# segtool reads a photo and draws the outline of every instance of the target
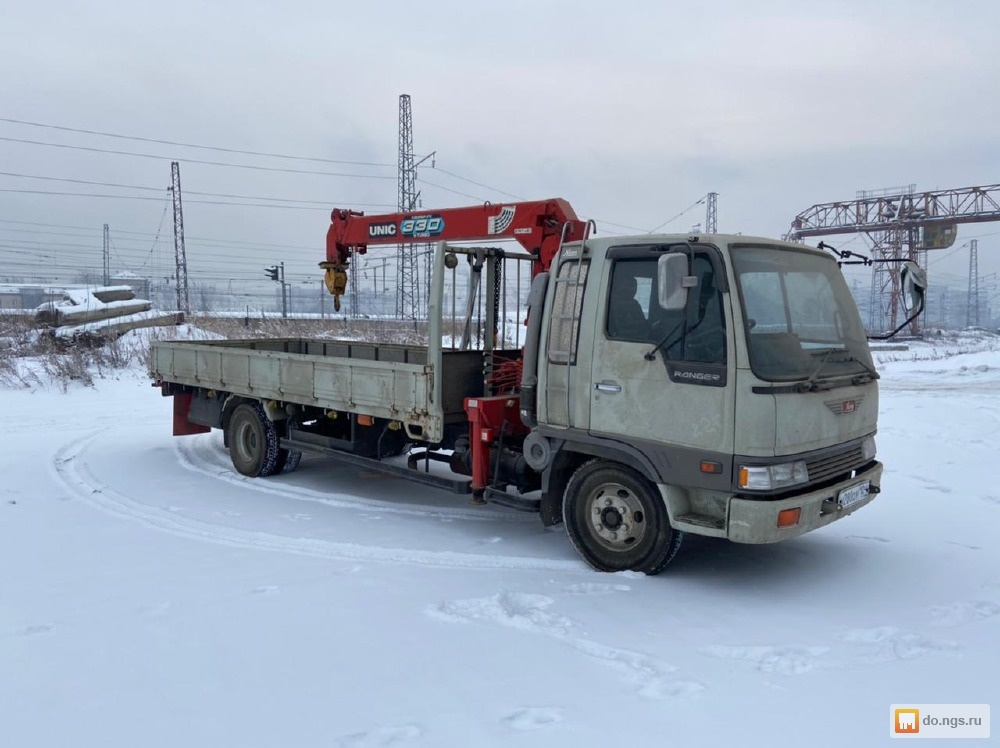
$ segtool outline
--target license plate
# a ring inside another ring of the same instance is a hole
[[[847,508],[862,501],[867,498],[870,492],[870,482],[866,481],[841,491],[838,497],[838,502],[841,508]]]

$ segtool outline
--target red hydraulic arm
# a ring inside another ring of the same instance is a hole
[[[540,201],[487,204],[469,207],[367,216],[357,211],[333,209],[326,241],[326,261],[319,264],[326,270],[326,286],[335,299],[335,305],[339,310],[339,297],[346,291],[347,273],[351,253],[365,254],[369,245],[403,244],[444,240],[467,241],[514,238],[535,258],[534,274],[548,268],[562,241],[575,241],[585,237],[586,223],[578,218],[569,203],[562,199],[554,198]]]

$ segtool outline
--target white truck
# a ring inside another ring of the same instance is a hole
[[[805,245],[738,235],[649,235],[596,239],[562,199],[380,216],[334,210],[327,238],[326,283],[339,304],[351,258],[373,244],[435,242],[427,315],[426,347],[319,339],[281,339],[154,343],[150,375],[174,401],[174,434],[222,429],[236,471],[261,478],[294,468],[303,451],[317,452],[517,509],[538,512],[545,526],[563,523],[578,553],[596,570],[658,573],[672,560],[687,532],[743,543],[783,541],[844,518],[871,502],[879,492],[883,465],[876,459],[878,380],[861,320],[835,257]],[[505,258],[527,261],[532,268],[523,345],[511,346],[499,330],[501,276]],[[464,255],[471,285],[459,341],[444,334],[447,279]],[[528,252],[517,257],[498,248],[458,246],[455,241],[515,238]],[[913,265],[901,273],[918,314],[924,300],[921,274]],[[474,298],[483,298],[480,343],[474,344]],[[431,460],[445,463],[450,470],[427,470]]]

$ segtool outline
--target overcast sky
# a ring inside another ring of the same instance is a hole
[[[425,209],[508,199],[564,196],[583,216],[648,231],[716,190],[721,231],[780,237],[796,214],[815,203],[852,198],[858,190],[917,184],[917,190],[955,188],[1000,182],[1000,56],[996,52],[1000,5],[986,0],[849,2],[519,2],[214,2],[9,2],[0,5],[0,118],[243,150],[382,164],[373,166],[276,159],[156,144],[1,122],[0,137],[156,155],[130,156],[0,140],[0,172],[157,188],[160,192],[0,175],[0,190],[105,193],[149,200],[0,192],[0,263],[100,263],[101,225],[110,223],[118,267],[169,274],[172,248],[168,213],[159,246],[152,242],[165,211],[171,159],[180,159],[191,270],[214,279],[261,278],[263,265],[284,259],[291,277],[317,279],[330,207],[360,204],[368,212],[392,211],[396,202],[398,95],[411,94],[416,152],[437,154],[418,174]],[[979,237],[980,275],[1000,272],[1000,223],[961,226],[957,246]],[[964,288],[968,271],[967,248],[932,256],[931,279]],[[197,192],[317,201],[307,209],[205,204]],[[666,225],[663,231],[686,231],[705,218],[702,203]],[[196,160],[326,172],[322,175],[203,165]],[[598,233],[628,231],[602,222]],[[34,246],[28,256],[13,247]]]

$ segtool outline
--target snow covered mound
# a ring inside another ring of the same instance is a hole
[[[110,286],[90,289],[69,289],[64,291],[62,299],[44,303],[36,309],[36,318],[40,323],[56,327],[66,325],[78,325],[151,310],[151,301],[136,298],[133,289],[128,286]]]
[[[907,341],[906,350],[873,350],[873,357],[882,376],[881,384],[885,387],[920,387],[936,389],[955,387],[960,382],[964,386],[979,385],[990,389],[1000,387],[1000,336],[983,331],[960,331],[931,336],[919,341]]]
[[[970,329],[958,331],[928,330],[921,339],[897,339],[883,342],[872,342],[871,347],[876,364],[880,367],[887,363],[941,360],[961,354],[968,354],[986,352],[1000,352],[1000,336],[981,329]]]

